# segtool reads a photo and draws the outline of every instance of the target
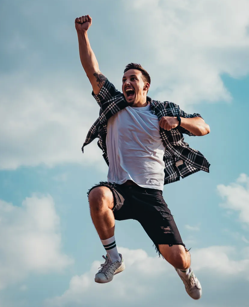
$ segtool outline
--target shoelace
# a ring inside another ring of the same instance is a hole
[[[106,258],[103,254],[102,256],[105,260],[106,261],[102,264],[101,265],[99,269],[98,273],[101,273],[105,274],[106,278],[107,277],[107,273],[108,271],[112,271],[113,274],[115,270],[115,269],[112,262],[111,262],[107,256]]]
[[[189,286],[191,288],[195,287],[196,285],[195,275],[192,273],[191,272],[189,279],[188,287]]]

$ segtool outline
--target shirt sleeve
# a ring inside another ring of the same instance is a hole
[[[110,102],[114,97],[122,95],[122,93],[116,89],[114,85],[107,79],[106,78],[105,82],[101,88],[100,92],[96,95],[92,90],[92,95],[95,99],[101,108],[104,109],[107,105],[109,100]]]
[[[169,103],[172,110],[172,112],[173,116],[177,116],[179,113],[180,117],[187,118],[191,118],[198,117],[202,118],[202,116],[198,113],[193,113],[191,114],[187,113],[180,108],[179,105],[176,104],[171,102],[172,103]],[[178,128],[181,133],[184,133],[190,136],[195,136],[195,135],[191,133],[191,132],[180,126]]]

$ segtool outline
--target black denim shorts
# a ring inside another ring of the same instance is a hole
[[[162,191],[154,189],[143,188],[136,185],[119,185],[114,183],[102,182],[90,189],[88,195],[92,189],[101,186],[106,186],[112,191],[114,198],[114,205],[113,212],[116,220],[120,220],[133,219],[138,221],[142,226],[148,235],[154,243],[159,255],[161,254],[158,247],[159,244],[166,244],[170,246],[175,245],[181,245],[185,246],[182,241],[181,237],[172,215],[166,203],[163,198]]]

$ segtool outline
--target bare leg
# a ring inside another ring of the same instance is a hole
[[[96,187],[90,191],[89,196],[90,211],[93,223],[96,229],[104,247],[105,247],[107,253],[107,257],[105,257],[105,262],[95,276],[95,282],[100,283],[106,283],[112,281],[115,274],[122,272],[126,268],[123,262],[122,255],[118,253],[114,239],[115,218],[112,210],[114,205],[114,200],[113,195],[111,191],[108,187],[102,186],[100,187]]]
[[[191,259],[190,254],[185,248],[184,246],[180,245],[175,245],[171,246],[164,244],[160,244],[159,247],[159,249],[163,257],[173,266],[178,269],[184,270],[190,267],[191,263]]]
[[[175,267],[178,274],[182,280],[185,286],[186,291],[189,295],[192,298],[196,300],[201,298],[202,294],[202,289],[201,285],[199,281],[196,277],[191,269],[187,270],[190,266],[191,264],[191,260],[190,253],[186,250],[184,246],[180,245],[174,245],[170,247],[171,246],[165,245],[159,245],[159,249],[164,258],[172,265]]]
[[[114,205],[114,201],[112,192],[108,187],[102,186],[94,188],[90,191],[89,196],[90,212],[93,223],[96,229],[101,240],[104,240],[114,236],[115,220],[112,210]]]

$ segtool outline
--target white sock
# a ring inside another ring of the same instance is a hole
[[[121,260],[119,254],[117,250],[115,239],[115,236],[112,237],[104,240],[101,240],[101,241],[103,245],[106,250],[107,254],[109,258],[112,262],[120,261]]]

